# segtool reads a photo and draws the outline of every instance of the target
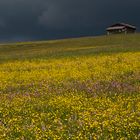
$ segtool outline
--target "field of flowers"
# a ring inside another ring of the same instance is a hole
[[[71,39],[57,41],[35,42],[8,44],[0,45],[0,140],[66,140],[66,139],[71,140],[115,140],[119,139],[126,140],[140,140],[140,34],[134,35],[126,35],[106,37]]]

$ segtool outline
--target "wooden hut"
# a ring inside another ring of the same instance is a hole
[[[132,25],[124,23],[116,23],[118,24],[114,24],[109,27],[106,29],[107,33],[107,35],[116,34],[124,34],[131,33],[135,33],[136,29],[136,27]]]

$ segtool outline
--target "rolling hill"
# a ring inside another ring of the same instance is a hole
[[[30,140],[63,139],[84,139],[82,140],[91,139],[139,139],[140,137],[140,73],[140,34],[131,34],[129,35],[115,35],[111,36],[89,37],[70,39],[36,42],[25,42],[6,44],[1,44],[0,47],[0,139],[19,139]]]

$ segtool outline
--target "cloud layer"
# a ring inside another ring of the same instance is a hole
[[[117,22],[125,22],[136,25],[138,28],[140,25],[140,20],[139,16],[140,10],[140,0],[103,0],[47,0],[0,0],[0,40],[21,40],[44,39],[51,39],[67,37],[73,36],[88,35],[95,35],[104,33],[106,27],[111,24]]]

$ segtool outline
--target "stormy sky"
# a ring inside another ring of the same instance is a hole
[[[105,28],[110,25],[117,22],[123,22],[131,24],[136,26],[139,32],[140,24],[140,0],[0,0],[0,41],[13,41],[36,40],[43,40],[63,38],[72,37],[95,35],[100,35],[105,34]]]

